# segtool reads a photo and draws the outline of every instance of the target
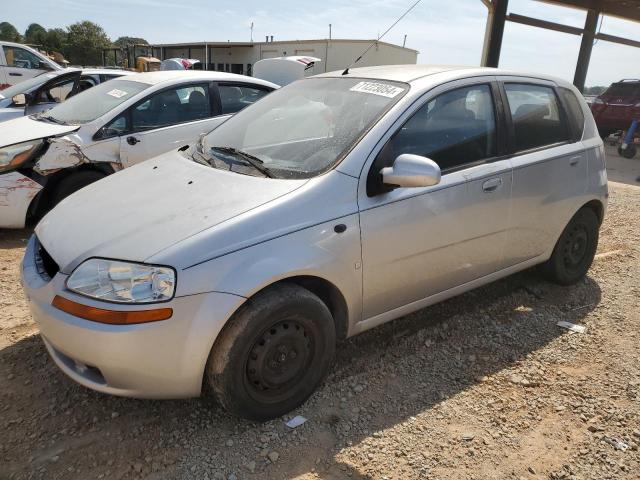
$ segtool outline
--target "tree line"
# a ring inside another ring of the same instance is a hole
[[[62,28],[53,28],[47,29],[36,23],[30,24],[22,35],[10,22],[0,22],[0,40],[33,45],[40,49],[49,52],[59,52],[73,65],[101,65],[103,49],[113,47],[122,47],[133,44],[149,44],[145,39],[125,36],[120,37],[113,42],[100,25],[89,21],[81,21]]]

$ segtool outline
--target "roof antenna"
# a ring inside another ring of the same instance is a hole
[[[349,74],[349,69],[359,62],[374,45],[380,40],[398,23],[415,7],[422,1],[418,0],[408,8],[388,29],[368,46],[366,50],[356,58],[356,60],[349,65],[343,72],[342,75],[346,75]]]

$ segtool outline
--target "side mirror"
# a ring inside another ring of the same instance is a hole
[[[19,107],[23,107],[27,105],[27,103],[28,99],[26,94],[18,94],[11,98],[13,99],[12,100],[13,106]]]
[[[433,186],[439,183],[441,179],[441,171],[439,166],[432,160],[422,156],[410,154],[401,154],[396,159],[392,167],[386,167],[381,170],[382,180],[384,184],[391,186],[408,188]]]

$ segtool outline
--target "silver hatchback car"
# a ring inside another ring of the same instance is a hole
[[[550,279],[565,285],[581,280],[592,263],[607,202],[607,183],[603,145],[586,102],[575,88],[563,80],[491,69],[410,65],[361,68],[317,76],[290,84],[241,111],[188,149],[170,152],[106,178],[68,197],[42,220],[28,244],[22,267],[24,287],[47,349],[58,366],[73,379],[90,388],[110,394],[151,398],[188,397],[212,392],[229,411],[261,421],[284,414],[304,402],[320,384],[331,365],[337,341],[539,263]]]

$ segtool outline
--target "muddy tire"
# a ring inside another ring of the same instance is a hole
[[[302,404],[318,387],[329,370],[335,353],[336,337],[334,320],[327,306],[313,293],[297,285],[285,283],[265,290],[246,302],[225,326],[214,344],[206,366],[205,379],[209,392],[214,394],[225,409],[238,416],[257,421],[264,421],[281,416]]]
[[[585,276],[592,263],[597,249],[599,234],[599,221],[597,216],[590,208],[581,208],[574,216],[565,228],[560,237],[549,260],[541,266],[543,272],[548,279],[561,285],[570,285],[575,283]]]
[[[73,173],[60,181],[56,187],[54,192],[48,210],[52,209],[61,201],[68,196],[84,187],[105,177],[106,175],[101,172],[88,170]]]

